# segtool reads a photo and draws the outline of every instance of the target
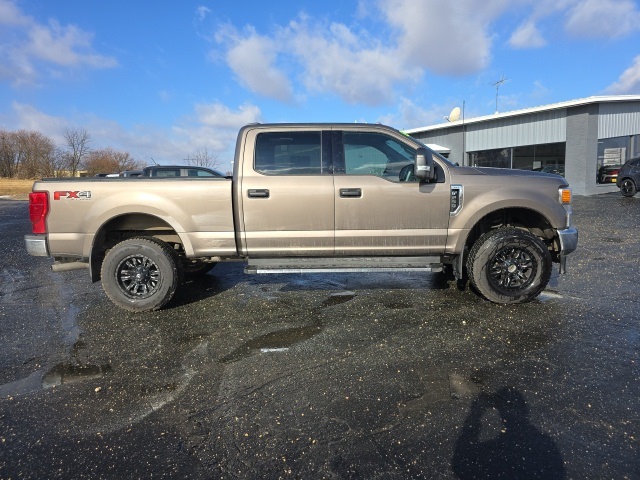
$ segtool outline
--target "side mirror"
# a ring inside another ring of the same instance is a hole
[[[416,152],[416,156],[414,170],[414,174],[416,178],[429,182],[433,181],[435,178],[435,169],[432,155],[427,149],[423,148],[419,148]]]

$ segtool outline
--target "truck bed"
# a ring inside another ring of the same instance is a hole
[[[232,180],[224,178],[177,178],[163,179],[129,178],[44,179],[35,183],[33,191],[45,191],[49,193],[50,211],[47,221],[49,250],[57,255],[89,258],[95,236],[108,224],[119,223],[121,229],[150,230],[173,230],[182,240],[185,252],[190,257],[215,256],[221,255],[230,256],[236,254],[232,201]]]

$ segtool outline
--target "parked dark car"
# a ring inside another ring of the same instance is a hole
[[[225,177],[225,175],[215,170],[206,167],[177,165],[169,166],[161,165],[153,165],[144,168],[141,176],[146,177],[163,177],[161,178],[174,177]]]
[[[618,174],[616,183],[623,195],[629,197],[634,196],[637,192],[638,186],[640,183],[640,156],[629,160],[622,166]]]
[[[139,170],[132,170],[128,171],[124,171],[119,174],[120,177],[138,177],[143,175],[143,172]]]
[[[562,176],[565,174],[564,165],[556,164],[551,164],[544,166],[541,171],[544,173],[551,173]]]
[[[600,184],[607,184],[616,183],[619,171],[622,165],[610,165],[606,166],[603,166],[599,168],[597,182]]]

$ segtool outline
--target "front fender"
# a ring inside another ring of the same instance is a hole
[[[519,191],[514,188],[502,188],[484,192],[470,192],[466,188],[464,203],[457,215],[451,217],[449,234],[447,244],[447,253],[457,254],[463,252],[468,236],[473,229],[477,225],[490,215],[500,211],[520,209],[525,212],[530,211],[532,217],[541,217],[548,227],[557,229],[566,227],[567,219],[567,212],[557,200],[557,191],[552,195],[543,195],[537,192]]]

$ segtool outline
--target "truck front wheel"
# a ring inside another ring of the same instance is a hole
[[[508,304],[522,303],[530,301],[538,295],[546,286],[550,278],[552,263],[551,256],[545,244],[535,236],[529,232],[510,227],[506,227],[491,231],[481,236],[476,242],[470,252],[467,263],[467,269],[471,283],[485,298],[495,303]]]
[[[108,297],[118,306],[128,311],[137,312],[156,310],[160,308],[170,301],[181,281],[182,272],[180,260],[176,252],[166,243],[151,237],[135,237],[119,243],[109,250],[104,259],[101,270],[102,284],[104,290]]]

